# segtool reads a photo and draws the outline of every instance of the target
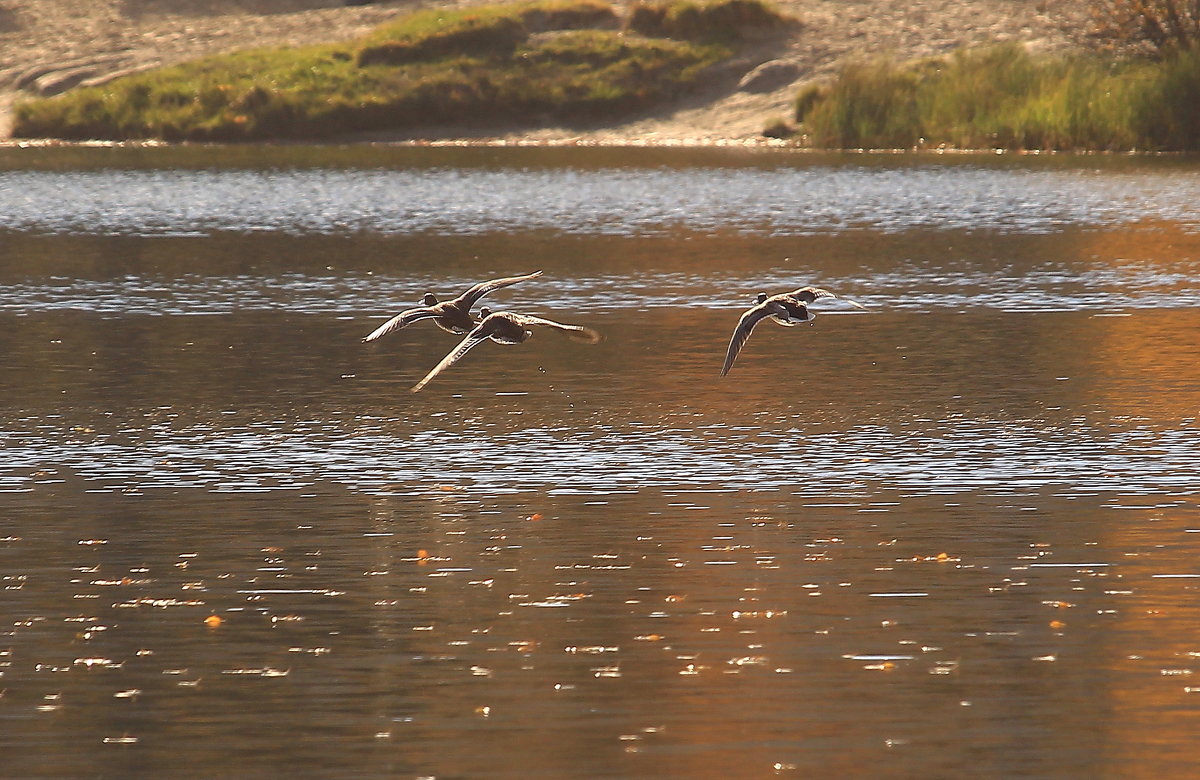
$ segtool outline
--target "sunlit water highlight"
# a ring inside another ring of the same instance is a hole
[[[700,232],[722,230],[781,236],[858,229],[891,232],[927,228],[1043,233],[1072,225],[1115,226],[1148,219],[1172,221],[1195,231],[1200,225],[1190,204],[1200,199],[1200,183],[1190,171],[1133,176],[1083,170],[1037,171],[958,166],[911,168],[806,165],[745,169],[727,167],[571,170],[425,168],[389,170],[276,169],[266,170],[0,172],[0,188],[20,194],[0,216],[0,229],[72,234],[112,234],[179,237],[220,231],[334,234],[355,232],[468,234],[546,230],[560,233],[652,236],[683,230]],[[63,199],[63,193],[88,193],[86,200]]]
[[[463,290],[474,282],[466,278],[307,275],[207,277],[188,274],[169,278],[127,277],[101,280],[53,278],[35,283],[14,283],[8,287],[0,311],[25,312],[71,309],[109,314],[186,315],[225,314],[241,310],[295,311],[313,314],[361,314],[379,310],[382,302],[410,300],[414,290],[432,288]],[[893,310],[992,308],[1008,311],[1059,311],[1089,308],[1112,312],[1143,308],[1194,307],[1200,303],[1200,269],[1193,264],[1168,270],[1135,263],[1118,269],[1065,267],[1032,269],[1018,277],[1006,269],[948,272],[911,268],[868,276],[830,277],[821,282],[835,289],[856,289],[855,300]],[[574,311],[599,311],[687,306],[720,309],[732,308],[745,303],[746,297],[719,289],[730,281],[716,274],[651,273],[551,279],[538,284],[538,305]],[[758,277],[754,282],[769,289],[790,289],[795,283],[796,274],[775,272]]]

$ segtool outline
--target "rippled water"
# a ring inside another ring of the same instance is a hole
[[[1200,478],[1200,167],[1191,159],[830,157],[762,151],[193,148],[0,150],[0,350],[0,573],[5,591],[0,647],[0,744],[9,776],[465,777],[1190,776],[1196,765]],[[429,289],[450,294],[480,279],[538,268],[544,277],[494,293],[491,305],[596,327],[607,340],[587,347],[543,331],[519,348],[485,343],[415,396],[407,391],[457,340],[423,323],[366,346],[359,339]],[[728,378],[717,376],[731,329],[756,292],[820,284],[868,307],[827,302],[810,328],[759,326]]]
[[[618,166],[587,169],[495,163],[466,167],[432,164],[411,167],[402,156],[391,164],[372,168],[280,167],[253,169],[0,170],[0,187],[20,193],[0,217],[0,229],[59,233],[186,236],[218,231],[341,234],[363,231],[387,235],[427,232],[466,235],[514,230],[586,235],[657,236],[681,231],[733,231],[753,235],[792,236],[860,229],[894,232],[925,228],[1047,233],[1071,225],[1120,225],[1147,219],[1169,220],[1194,229],[1200,224],[1192,205],[1200,196],[1200,184],[1191,168],[1131,172],[1077,168],[971,164],[868,166],[846,162],[824,163],[780,157],[749,167],[720,160],[705,166]],[[63,198],[63,192],[87,192],[87,199]]]

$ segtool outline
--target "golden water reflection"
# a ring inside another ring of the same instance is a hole
[[[23,237],[0,271],[10,293],[0,317],[0,440],[0,576],[5,595],[0,640],[0,744],[11,776],[649,777],[1184,776],[1194,773],[1200,670],[1196,415],[1200,406],[1193,277],[1200,244],[1187,226],[1145,222],[1122,228],[1070,227],[1038,234],[939,229],[778,236],[682,231],[645,239],[596,235]],[[357,341],[385,314],[434,285],[441,290],[504,268],[546,268],[546,287],[506,292],[505,303],[599,328],[608,340],[588,348],[543,333],[521,347],[481,346],[417,397],[406,391],[455,341],[437,330],[413,328],[368,348]],[[738,312],[760,287],[784,286],[795,274],[869,304],[868,314],[826,312],[807,328],[761,327],[726,380],[717,375]]]

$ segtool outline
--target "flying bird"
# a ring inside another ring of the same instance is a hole
[[[733,365],[735,360],[757,324],[764,319],[770,318],[780,325],[790,327],[805,322],[810,322],[817,316],[808,309],[807,305],[820,298],[838,298],[834,294],[824,289],[812,287],[803,287],[792,292],[768,296],[764,291],[758,294],[755,305],[746,311],[741,317],[732,335],[720,376],[725,376]],[[862,304],[843,298],[853,306],[864,309]]]
[[[565,324],[534,316],[505,312],[493,312],[486,306],[480,309],[481,320],[452,351],[445,356],[427,375],[411,388],[411,392],[418,392],[440,373],[451,366],[477,345],[489,340],[502,344],[520,344],[532,337],[533,333],[527,326],[544,326],[564,332],[577,340],[593,344],[603,340],[599,332],[584,326]]]
[[[539,270],[529,274],[486,281],[475,285],[454,299],[441,302],[433,292],[426,292],[422,298],[422,305],[402,312],[393,317],[363,338],[362,342],[371,342],[393,331],[425,319],[433,319],[435,325],[446,331],[460,335],[470,332],[478,324],[471,316],[470,309],[484,296],[498,289],[539,276],[543,273]]]

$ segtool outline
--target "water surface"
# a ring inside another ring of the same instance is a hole
[[[189,147],[174,149],[0,150],[0,441],[0,574],[5,590],[0,648],[0,742],[10,776],[466,777],[1187,776],[1195,771],[1199,485],[1200,170],[1193,159],[834,157],[755,151]],[[366,346],[358,339],[429,289],[452,294],[479,279],[538,269],[544,277],[493,294],[491,305],[596,327],[607,340],[587,347],[543,331],[519,348],[485,343],[415,396],[407,391],[457,340],[423,323]],[[728,378],[717,376],[730,330],[755,293],[819,284],[867,306],[827,302],[811,327],[759,326]]]

